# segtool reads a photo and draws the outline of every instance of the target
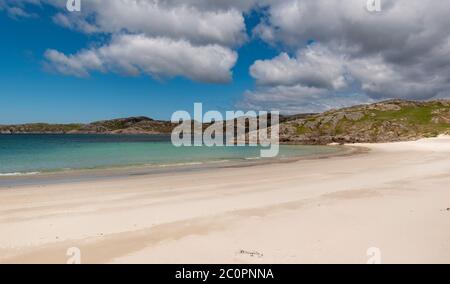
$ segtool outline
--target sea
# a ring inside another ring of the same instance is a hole
[[[0,135],[0,176],[33,175],[41,173],[62,171],[140,166],[150,166],[193,165],[197,164],[246,161],[260,159],[260,152],[261,148],[248,146],[216,147],[177,147],[173,146],[169,135],[103,135],[25,134],[16,134],[14,135]],[[278,159],[315,156],[334,153],[343,150],[337,147],[319,146],[281,145]]]

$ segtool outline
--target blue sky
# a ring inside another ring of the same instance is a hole
[[[225,84],[216,84],[197,82],[180,77],[156,80],[146,75],[132,76],[123,76],[118,74],[93,72],[88,78],[81,78],[48,72],[43,67],[43,53],[50,48],[67,53],[73,53],[103,39],[99,36],[86,34],[68,29],[55,24],[52,20],[52,16],[56,11],[47,5],[44,9],[39,9],[39,17],[23,18],[14,18],[0,12],[0,21],[2,40],[0,47],[0,60],[2,64],[0,71],[0,96],[2,103],[2,110],[0,114],[0,124],[36,122],[64,123],[73,122],[88,122],[103,119],[143,115],[158,119],[170,119],[171,114],[177,110],[192,110],[194,102],[202,102],[205,109],[212,109],[222,111],[236,109],[235,105],[246,89],[252,88],[255,80],[249,76],[248,68],[256,59],[269,58],[277,54],[275,50],[259,39],[253,40],[238,49],[239,58],[233,69],[233,81]],[[256,24],[259,18],[246,15],[246,24],[250,27]]]
[[[0,23],[2,40],[0,46],[0,97],[2,105],[0,124],[35,122],[84,122],[121,117],[143,115],[158,119],[169,119],[173,112],[179,110],[191,111],[195,102],[204,103],[204,110],[277,110],[284,114],[319,112],[337,108],[389,99],[405,99],[426,100],[450,97],[450,35],[449,26],[450,3],[442,1],[431,4],[421,0],[384,0],[380,12],[367,9],[367,0],[163,0],[81,0],[81,12],[68,12],[65,0],[0,0]]]

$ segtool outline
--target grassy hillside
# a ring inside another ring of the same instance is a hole
[[[333,142],[342,143],[367,142],[383,142],[412,140],[427,137],[433,137],[450,131],[450,101],[414,102],[396,100],[373,104],[329,111],[324,113],[285,122],[281,126],[281,136],[283,141],[310,144],[324,144]]]

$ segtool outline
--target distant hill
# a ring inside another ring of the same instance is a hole
[[[94,122],[89,124],[49,124],[41,123],[17,125],[0,125],[0,133],[5,134],[23,133],[64,134],[159,134],[170,133],[175,125],[167,121],[159,121],[151,119],[147,117],[132,117],[128,118],[124,118]]]
[[[332,110],[319,114],[302,114],[290,116],[280,116],[280,140],[285,143],[306,144],[351,143],[363,142],[370,143],[414,140],[426,137],[431,137],[450,132],[450,100],[423,102],[396,100],[392,100],[373,104],[356,106],[337,110]],[[87,124],[49,124],[41,123],[17,125],[0,125],[0,133],[5,134],[30,133],[59,134],[170,134],[176,125],[168,121],[160,121],[145,117],[132,117],[118,119],[99,121]],[[242,127],[248,132],[248,125],[235,125],[235,130]],[[229,121],[223,125],[230,126],[233,121]],[[211,124],[204,124],[204,129]]]
[[[141,117],[134,117],[100,121],[87,124],[54,124],[38,123],[15,125],[0,125],[0,134],[170,134],[172,131],[178,124],[165,121],[154,120],[147,117],[139,116]],[[233,127],[233,124],[236,132],[238,128],[245,128],[245,131],[248,131],[248,124],[237,123],[237,120],[224,122],[224,127]],[[285,121],[296,118],[298,116],[291,116],[287,117],[280,117],[280,121]],[[212,125],[210,123],[204,123],[203,126],[204,129]],[[269,117],[269,127],[270,125],[270,115]],[[304,115],[300,115],[300,117],[304,117]]]
[[[426,137],[433,137],[441,134],[450,133],[450,101],[437,101],[423,102],[396,100],[392,100],[373,104],[357,106],[337,110],[333,110],[323,113],[286,121],[280,125],[280,137],[282,142],[306,144],[351,143],[363,142],[372,143],[414,140]]]

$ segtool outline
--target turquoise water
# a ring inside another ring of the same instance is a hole
[[[238,160],[257,159],[260,154],[260,148],[254,147],[185,147],[177,148],[171,145],[170,136],[154,135],[0,135],[0,176],[74,169],[104,168],[140,165],[164,165]],[[331,153],[336,152],[337,148],[316,146],[280,146],[279,158],[283,158]]]

